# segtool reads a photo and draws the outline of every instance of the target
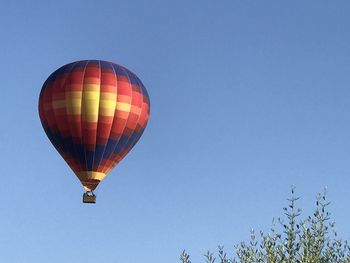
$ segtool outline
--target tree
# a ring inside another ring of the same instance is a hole
[[[350,263],[350,247],[347,241],[338,238],[334,228],[335,224],[330,219],[330,215],[328,208],[330,204],[327,200],[326,191],[316,196],[316,207],[312,215],[308,216],[304,219],[300,219],[301,213],[301,209],[296,207],[296,203],[299,198],[295,196],[294,186],[291,190],[291,198],[288,199],[288,206],[283,208],[284,214],[284,218],[278,218],[278,225],[273,224],[271,230],[267,233],[260,231],[258,237],[253,229],[251,232],[249,243],[243,242],[235,246],[234,256],[229,257],[222,246],[218,246],[218,252],[216,256],[212,253],[208,251],[204,256],[207,263]],[[180,257],[181,263],[191,263],[189,254],[184,250]]]

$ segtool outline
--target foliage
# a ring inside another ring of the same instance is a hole
[[[335,223],[330,221],[330,215],[328,208],[330,204],[327,200],[326,195],[326,191],[316,196],[316,207],[313,214],[303,219],[298,219],[301,215],[301,209],[296,207],[296,203],[299,198],[295,196],[294,186],[291,191],[291,198],[287,199],[289,203],[287,207],[283,208],[284,214],[284,219],[278,218],[278,226],[273,225],[269,232],[265,233],[261,231],[257,237],[255,231],[251,229],[250,242],[242,242],[235,246],[235,250],[232,258],[228,257],[222,246],[219,246],[217,256],[208,251],[204,256],[206,263],[350,263],[350,247],[348,241],[344,241],[338,238],[334,228]],[[180,259],[182,263],[191,263],[189,256],[184,249],[181,255]]]

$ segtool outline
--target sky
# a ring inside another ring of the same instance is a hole
[[[248,239],[250,228],[267,231],[271,226],[272,219],[282,215],[291,186],[295,184],[300,206],[306,215],[313,211],[316,194],[327,187],[331,213],[340,237],[350,240],[349,209],[350,169],[350,21],[348,1],[240,1],[232,0],[210,1],[191,1],[137,0],[123,1],[62,0],[58,1],[5,1],[0,6],[0,46],[2,61],[0,65],[1,91],[0,155],[2,183],[0,187],[0,254],[3,261],[16,263],[29,262],[44,263],[75,262],[178,262],[179,255],[184,248],[191,254],[192,262],[204,262],[202,254],[221,245],[232,252],[235,244]],[[47,139],[38,116],[38,97],[43,83],[54,70],[67,63],[84,59],[102,59],[122,64],[136,73],[147,88],[151,102],[151,115],[146,131],[136,146],[98,187],[96,205],[82,204],[83,188],[70,169]]]

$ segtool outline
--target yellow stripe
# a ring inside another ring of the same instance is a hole
[[[101,92],[100,95],[101,100],[116,100],[117,96],[117,94],[116,93],[106,92]]]
[[[104,116],[109,116],[113,117],[115,112],[117,95],[116,93],[106,92],[101,92],[100,95],[100,104],[99,115]]]
[[[100,93],[99,91],[84,91],[83,93],[82,91],[82,96],[86,101],[86,99],[90,100],[94,100],[99,99]]]
[[[85,86],[96,86],[95,84],[87,84],[85,85],[84,86],[84,90],[82,93],[82,119],[83,121],[92,122],[97,122],[98,118],[99,104],[100,96],[100,92],[98,91],[85,91]]]
[[[99,115],[106,116],[114,116],[116,105],[116,101],[108,100],[101,100],[100,102],[100,106]]]
[[[107,174],[105,173],[98,172],[92,171],[86,171],[84,172],[77,172],[76,174],[80,181],[89,180],[87,179],[92,179],[101,181],[105,178]],[[89,191],[93,190],[91,189],[86,185],[89,185],[87,182],[85,186],[83,182],[83,186],[86,191]]]
[[[99,92],[100,90],[100,85],[98,84],[84,84],[83,87],[84,92],[92,91],[96,91]]]
[[[129,112],[131,107],[131,104],[126,103],[118,102],[116,106],[116,109],[119,110],[127,112]]]
[[[80,115],[81,113],[82,96],[82,92],[80,91],[74,91],[72,92],[67,92],[66,95],[66,108],[67,114],[72,115]]]
[[[90,115],[82,114],[82,121],[86,122],[95,123],[97,126],[98,119],[98,115]],[[95,128],[91,127],[93,128],[91,129],[97,129]]]
[[[76,108],[79,107],[80,109],[81,105],[81,99],[67,99],[67,107],[72,107]]]
[[[100,103],[100,108],[109,109],[115,109],[116,105],[116,101],[114,100],[102,100],[101,98]]]
[[[76,174],[79,179],[82,180],[92,179],[101,181],[105,178],[106,174],[101,172],[91,171],[84,171],[82,172],[77,172]]]
[[[52,101],[52,109],[66,108],[67,114],[74,115],[83,114],[86,118],[84,120],[93,122],[98,120],[98,114],[104,116],[114,116],[115,110],[117,106],[117,100],[116,102],[117,95],[114,93],[110,93],[106,92],[100,93],[97,91],[86,91],[82,92],[67,92],[66,96],[66,100],[56,100]],[[130,111],[130,104],[124,103],[118,103],[118,110]],[[82,102],[84,102],[84,108],[82,112]],[[99,108],[98,111],[97,104]]]

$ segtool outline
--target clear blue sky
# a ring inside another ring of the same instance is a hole
[[[328,186],[332,214],[341,237],[350,239],[349,209],[350,179],[350,5],[348,1],[164,1],[63,1],[5,1],[0,8],[1,92],[1,134],[0,151],[2,183],[0,187],[0,253],[2,261],[15,263],[30,262],[40,263],[83,262],[176,262],[182,249],[188,249],[196,263],[208,249],[215,250],[220,243],[230,249],[238,242],[248,238],[250,228],[268,230],[273,217],[280,216],[291,185],[295,184],[305,213],[312,210],[316,193]],[[79,182],[47,139],[39,120],[37,110],[38,97],[42,84],[50,73],[63,64],[76,60],[93,58],[113,61],[124,65],[137,73],[149,91],[152,105],[150,122],[143,136],[132,152],[99,186],[96,205],[85,205],[80,201],[83,190]]]

